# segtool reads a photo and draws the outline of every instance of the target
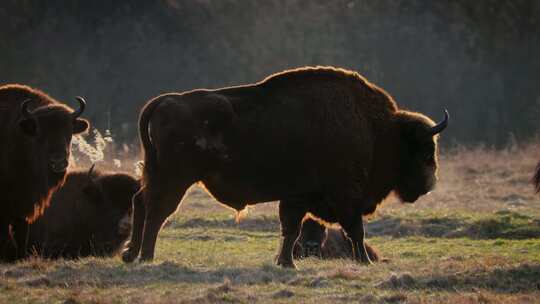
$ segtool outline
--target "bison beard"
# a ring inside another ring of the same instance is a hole
[[[112,256],[119,252],[129,237],[131,230],[131,211],[132,207],[131,198],[139,189],[139,182],[130,175],[119,173],[107,173],[95,172],[82,171],[70,172],[63,187],[52,196],[51,205],[40,218],[35,221],[30,227],[29,242],[30,253],[47,258],[76,258],[88,256]]]
[[[422,114],[400,110],[388,94],[355,72],[326,67],[294,69],[273,75],[256,84],[212,90],[199,90],[161,95],[148,102],[140,114],[139,129],[145,161],[143,187],[134,197],[134,225],[130,244],[122,259],[127,262],[133,261],[141,252],[141,260],[153,260],[157,235],[167,217],[175,211],[186,190],[195,182],[201,182],[218,201],[240,211],[249,204],[279,200],[279,214],[283,239],[277,263],[286,267],[294,267],[292,252],[301,227],[301,222],[307,212],[329,223],[338,222],[353,242],[353,257],[364,263],[371,263],[365,246],[362,216],[373,212],[381,201],[393,190],[404,201],[412,202],[432,189],[436,183],[437,160],[437,135],[447,126],[448,116],[438,125]]]
[[[342,258],[351,258],[353,255],[353,249],[351,241],[346,235],[343,229],[335,227],[328,227],[312,219],[309,218],[304,220],[300,235],[295,245],[293,253],[294,258],[298,259],[313,256],[325,259]],[[366,243],[365,244],[367,253],[370,260],[374,262],[381,261],[381,257],[375,248]]]
[[[53,99],[41,91],[20,85],[6,85],[0,87],[0,163],[0,191],[3,195],[0,204],[0,260],[11,261],[25,255],[28,225],[41,215],[48,206],[51,195],[64,181],[70,150],[72,134],[84,132],[88,127],[88,122],[77,117],[84,111],[85,103],[81,97],[76,98],[80,105],[79,110],[75,111]]]

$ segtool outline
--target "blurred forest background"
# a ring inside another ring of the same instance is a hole
[[[16,82],[35,86],[72,105],[76,94],[85,96],[89,104],[86,115],[98,129],[110,129],[116,141],[135,142],[137,134],[136,122],[139,109],[150,98],[161,93],[199,88],[211,88],[255,82],[274,72],[305,65],[331,65],[356,70],[389,92],[402,107],[427,113],[435,120],[442,118],[444,107],[451,113],[451,125],[443,137],[444,143],[483,144],[499,147],[536,137],[540,124],[540,1],[536,0],[455,0],[451,1],[401,0],[252,0],[134,0],[130,1],[2,0],[0,4],[0,84]]]

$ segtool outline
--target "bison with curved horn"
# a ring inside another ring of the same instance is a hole
[[[390,95],[355,72],[329,67],[306,67],[274,74],[259,83],[213,90],[195,90],[183,93],[164,94],[149,101],[140,114],[139,130],[144,152],[143,188],[134,197],[134,225],[130,244],[123,256],[125,262],[133,261],[140,253],[142,260],[153,260],[157,235],[167,217],[175,211],[185,192],[193,183],[202,182],[210,193],[220,202],[240,211],[249,204],[279,200],[279,215],[283,239],[276,263],[285,267],[294,267],[292,253],[304,216],[308,212],[326,222],[339,223],[353,243],[355,259],[364,263],[371,263],[365,247],[362,215],[370,214],[392,190],[405,202],[413,202],[434,188],[437,178],[437,135],[445,129],[448,123],[448,113],[438,125],[422,114],[400,110]]]
[[[87,171],[78,171],[69,172],[63,186],[52,195],[50,207],[30,227],[28,246],[30,248],[30,252],[46,258],[77,258],[89,256],[112,256],[120,252],[128,239],[131,231],[132,197],[140,188],[138,180],[128,174],[93,170],[94,165]]]
[[[89,125],[87,121],[79,117],[83,112],[86,104],[83,98],[77,97],[79,109],[75,111],[40,91],[26,86],[13,84],[0,86],[0,166],[0,191],[3,195],[0,201],[0,260],[11,261],[26,254],[26,242],[28,230],[28,224],[33,222],[42,214],[49,204],[51,194],[64,183],[70,152],[72,135],[86,131]]]

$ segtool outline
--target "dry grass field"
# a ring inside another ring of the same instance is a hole
[[[440,179],[437,189],[430,195],[422,198],[413,205],[403,205],[391,197],[368,219],[368,240],[389,261],[366,267],[349,260],[321,260],[310,258],[297,262],[298,270],[285,270],[273,265],[279,242],[279,223],[276,203],[261,204],[250,208],[248,215],[237,225],[234,213],[216,202],[199,188],[193,186],[176,214],[170,219],[159,236],[155,262],[123,264],[120,258],[47,261],[36,257],[13,265],[0,265],[0,303],[540,303],[540,196],[535,195],[530,180],[536,163],[540,158],[540,144],[531,144],[499,151],[480,148],[472,149],[458,148],[444,151],[440,161]],[[135,170],[134,161],[122,161],[111,158],[97,166]],[[88,162],[81,157],[79,164]]]

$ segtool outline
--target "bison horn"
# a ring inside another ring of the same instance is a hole
[[[22,115],[27,119],[34,119],[33,114],[29,111],[28,107],[30,103],[31,101],[32,103],[32,99],[26,99],[21,105]]]
[[[75,119],[79,117],[84,111],[86,106],[86,102],[83,97],[77,96],[76,99],[79,103],[79,109],[73,112],[72,115],[73,119]]]
[[[435,135],[441,132],[447,127],[449,118],[449,114],[447,110],[445,108],[444,112],[445,116],[443,120],[431,128],[431,134],[434,135]]]

